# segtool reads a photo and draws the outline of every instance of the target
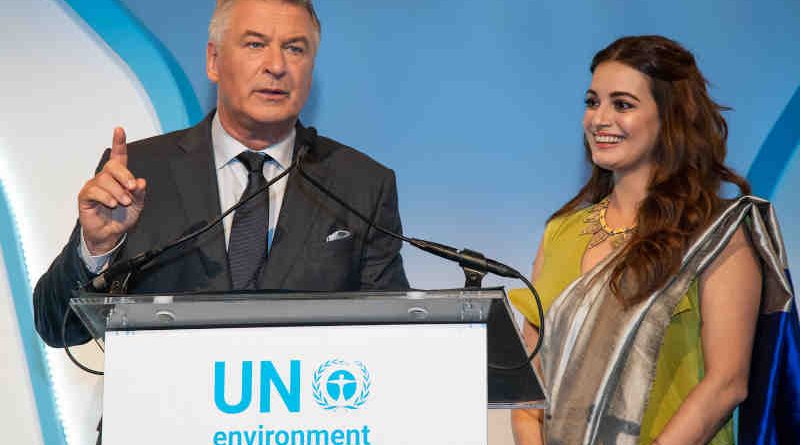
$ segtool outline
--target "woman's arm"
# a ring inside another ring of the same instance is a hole
[[[542,409],[516,409],[511,411],[511,418],[512,430],[516,445],[540,445],[544,444],[542,429],[544,414]],[[526,319],[523,329],[523,336],[528,352],[532,351],[538,339],[538,329],[528,321]],[[535,283],[541,271],[543,259],[542,242],[540,242],[536,257],[534,261],[532,275],[532,282]],[[534,365],[541,376],[541,366],[538,355],[534,360]]]
[[[511,417],[512,431],[516,445],[540,445],[544,444],[542,426],[545,412],[541,409],[515,409],[511,411]],[[523,337],[529,352],[535,344],[538,338],[538,329],[526,320],[523,329]],[[534,365],[541,376],[541,368],[538,355],[534,360]]]
[[[692,391],[658,437],[655,443],[665,445],[705,444],[712,438],[728,418],[734,408],[746,398],[752,348],[761,295],[761,268],[753,249],[742,228],[739,228],[721,254],[700,277],[701,337],[705,370],[704,377]]]

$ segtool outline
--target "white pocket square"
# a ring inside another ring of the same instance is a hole
[[[325,240],[326,242],[330,242],[339,240],[347,238],[351,236],[351,232],[347,230],[336,230],[327,236]]]

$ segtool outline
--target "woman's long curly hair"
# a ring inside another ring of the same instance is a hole
[[[750,194],[748,182],[724,164],[728,129],[721,112],[728,109],[711,100],[707,90],[707,82],[698,68],[692,54],[675,41],[661,36],[632,36],[620,38],[594,56],[590,68],[592,74],[600,63],[611,61],[620,62],[648,76],[660,118],[660,130],[654,152],[654,170],[646,194],[637,211],[636,230],[612,266],[611,291],[626,308],[639,303],[665,284],[679,269],[682,257],[692,239],[711,222],[724,203],[718,192],[723,181],[735,184],[742,194]],[[610,194],[614,185],[612,172],[592,164],[591,177],[574,198],[552,215],[551,219],[571,212],[578,208],[597,203]],[[584,136],[584,144],[589,162],[591,158],[588,143]]]

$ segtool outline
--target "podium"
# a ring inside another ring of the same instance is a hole
[[[106,445],[194,443],[221,445],[249,445],[482,444],[486,443],[486,408],[545,407],[541,385],[530,365],[511,370],[503,369],[524,363],[526,355],[503,288],[391,292],[325,293],[246,292],[213,294],[113,295],[82,293],[69,302],[91,334],[105,347],[105,361],[103,441]]]

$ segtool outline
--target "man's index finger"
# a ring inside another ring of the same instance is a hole
[[[115,127],[113,135],[110,158],[115,160],[125,166],[127,165],[127,152],[126,135],[124,129],[121,127]]]

